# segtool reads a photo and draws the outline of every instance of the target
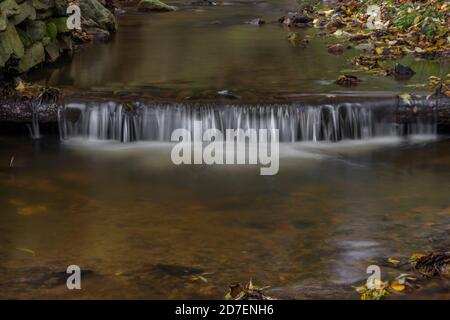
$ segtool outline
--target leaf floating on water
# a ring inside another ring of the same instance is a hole
[[[20,248],[15,248],[19,251],[30,254],[34,256],[37,255],[34,253],[36,252],[32,250],[27,248],[23,248],[19,247]]]
[[[17,213],[20,215],[24,215],[26,216],[38,214],[45,213],[49,210],[48,209],[45,205],[28,205],[30,206],[26,206],[19,208],[18,207]]]
[[[200,280],[204,282],[204,283],[208,283],[208,280],[204,277],[200,275],[191,275],[190,279],[193,281],[197,281]]]
[[[392,258],[388,258],[388,262],[392,264],[396,265],[400,263],[400,260]]]
[[[239,283],[233,284],[229,286],[230,290],[225,297],[226,300],[275,300],[267,295],[265,295],[262,291],[269,287],[259,287],[254,285],[251,279],[244,287]]]
[[[396,291],[399,292],[401,292],[405,290],[406,286],[402,284],[401,284],[397,281],[393,281],[390,286],[390,288],[391,288]]]

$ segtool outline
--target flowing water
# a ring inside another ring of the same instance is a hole
[[[77,52],[70,63],[63,61],[59,65],[34,72],[32,79],[71,90],[103,92],[123,96],[131,93],[161,98],[182,100],[204,98],[217,98],[216,91],[230,90],[245,99],[262,101],[283,94],[340,92],[344,89],[333,82],[342,74],[353,73],[350,59],[361,52],[353,49],[347,50],[341,55],[328,54],[327,45],[340,42],[342,39],[317,37],[318,30],[309,27],[291,30],[282,27],[277,20],[296,7],[297,0],[275,0],[259,1],[245,0],[241,1],[229,1],[220,6],[212,7],[182,7],[176,12],[160,14],[143,14],[130,10],[126,13],[118,16],[119,31],[110,43],[87,46]],[[427,83],[429,76],[445,77],[450,71],[450,62],[407,59],[401,61],[412,68],[418,73],[408,81],[396,81],[389,77],[381,77],[363,73],[356,73],[363,81],[350,91],[395,92],[426,90],[426,88],[414,86]],[[290,31],[298,32],[301,38],[309,41],[306,47],[293,45],[286,39]],[[245,23],[253,18],[263,18],[267,23],[259,27]],[[177,1],[181,3],[190,1]]]
[[[0,298],[131,298],[152,299],[207,298],[222,299],[230,283],[247,281],[252,277],[257,285],[270,286],[268,294],[278,298],[303,299],[359,298],[352,286],[365,283],[367,266],[380,264],[384,280],[402,273],[383,264],[387,257],[405,258],[416,252],[448,250],[450,243],[450,139],[437,134],[434,114],[405,125],[396,124],[391,113],[375,108],[373,103],[336,102],[332,104],[274,103],[261,100],[261,94],[334,92],[340,90],[332,82],[345,68],[350,52],[338,57],[327,54],[324,40],[316,38],[312,30],[299,31],[311,40],[307,48],[293,47],[285,40],[287,31],[275,24],[254,27],[243,22],[260,16],[269,22],[284,14],[294,1],[281,1],[230,1],[230,5],[211,8],[185,8],[174,13],[149,15],[128,13],[119,17],[120,31],[111,43],[93,46],[77,53],[72,62],[36,72],[33,76],[45,82],[79,92],[107,91],[122,96],[133,93],[176,99],[163,103],[135,101],[128,103],[70,101],[59,113],[60,136],[44,135],[40,140],[0,135]],[[276,176],[261,176],[257,165],[173,165],[170,156],[174,143],[169,141],[173,129],[184,128],[192,132],[195,122],[201,122],[203,129],[278,129],[280,133],[280,169]],[[421,70],[412,82],[400,83],[388,78],[367,77],[355,90],[395,91],[412,90],[406,85],[449,70],[447,63],[410,61]],[[208,95],[226,89],[246,97],[257,94],[260,104],[205,102],[186,103],[186,97]],[[67,291],[65,270],[70,265],[79,265],[82,270],[82,290]],[[449,298],[449,283],[423,293],[426,298]]]

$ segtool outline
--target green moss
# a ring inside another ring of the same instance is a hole
[[[46,28],[46,33],[48,37],[53,40],[56,39],[58,33],[58,29],[54,22],[48,22]]]
[[[21,30],[22,29],[17,28],[17,32],[22,43],[24,47],[28,47],[32,45],[33,41],[32,40],[25,31]]]
[[[67,17],[57,17],[59,18],[54,18],[49,20],[49,23],[53,23],[56,27],[58,33],[66,33],[70,31],[67,27]]]

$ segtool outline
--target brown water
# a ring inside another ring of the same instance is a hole
[[[127,13],[118,16],[119,30],[111,43],[86,46],[77,52],[71,61],[62,62],[57,66],[38,71],[33,75],[33,79],[76,91],[97,91],[125,95],[132,92],[158,97],[177,99],[212,97],[220,90],[231,90],[243,98],[263,100],[280,94],[293,93],[325,93],[346,91],[397,92],[427,90],[413,85],[427,83],[430,75],[443,77],[450,72],[450,63],[410,59],[402,61],[418,72],[411,80],[400,82],[388,77],[382,77],[361,73],[355,73],[364,81],[356,87],[347,90],[333,83],[339,75],[351,72],[350,58],[361,52],[349,49],[341,56],[328,54],[326,46],[341,39],[317,37],[317,30],[311,28],[292,30],[284,28],[276,22],[279,17],[296,8],[296,0],[270,0],[265,1],[229,1],[223,6],[195,8],[183,7],[176,12],[160,14],[140,14],[130,9]],[[297,31],[302,39],[310,40],[306,47],[292,45],[287,39],[289,31]],[[267,23],[260,27],[244,23],[258,17],[263,18]]]
[[[407,142],[394,138],[334,143],[299,143],[282,145],[280,171],[276,176],[259,176],[259,168],[251,166],[174,166],[170,160],[170,145],[162,143],[121,144],[110,142],[71,140],[63,144],[55,137],[33,142],[28,139],[0,137],[0,298],[126,298],[164,299],[187,298],[222,298],[230,283],[252,279],[258,284],[271,286],[269,294],[281,298],[358,298],[351,285],[365,283],[366,267],[389,257],[407,257],[415,252],[449,249],[450,203],[448,192],[450,185],[450,142],[446,140],[440,142],[417,137]],[[64,270],[71,264],[79,265],[85,271],[80,292],[66,290]],[[402,272],[382,267],[385,278]],[[448,287],[440,288],[436,297],[447,297]],[[9,168],[11,155],[15,157],[14,168]]]
[[[367,265],[380,263],[388,257],[409,257],[412,253],[433,250],[448,250],[450,225],[450,141],[421,136],[407,138],[389,137],[331,143],[282,143],[280,170],[276,176],[260,176],[256,166],[174,166],[170,160],[170,144],[158,142],[121,143],[77,138],[62,142],[55,136],[33,141],[29,138],[0,136],[0,298],[125,298],[164,299],[223,298],[230,283],[247,281],[252,277],[257,285],[272,286],[268,293],[276,298],[359,298],[352,286],[365,283]],[[289,31],[271,22],[295,6],[292,0],[271,1],[230,1],[232,5],[209,8],[186,8],[168,14],[140,14],[132,12],[119,16],[119,32],[111,43],[89,46],[76,53],[72,60],[36,72],[31,76],[43,82],[79,92],[104,91],[128,96],[131,92],[178,99],[213,94],[226,88],[244,97],[269,97],[282,93],[316,93],[341,91],[331,82],[350,67],[347,60],[354,52],[336,56],[327,53],[326,44],[337,40],[317,38],[313,29],[300,30],[302,37],[311,37],[306,48],[293,46],[285,39]],[[429,75],[441,76],[450,72],[447,63],[406,60],[419,73],[407,83],[360,74],[364,81],[354,91],[412,91],[408,85],[425,81]],[[69,291],[65,286],[67,266],[73,263],[82,267],[82,291]],[[420,297],[448,298],[449,283],[424,294],[419,290]],[[269,22],[260,28],[243,23],[257,16]],[[382,266],[384,280],[402,272]],[[98,115],[92,123],[93,128],[100,128]],[[8,167],[13,156],[13,168]]]

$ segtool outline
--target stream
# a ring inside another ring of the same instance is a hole
[[[0,298],[15,299],[223,299],[231,283],[252,281],[259,286],[270,286],[267,292],[270,296],[287,299],[358,299],[359,295],[352,287],[364,284],[368,276],[365,269],[374,263],[381,266],[383,279],[395,277],[402,272],[381,264],[389,257],[406,258],[417,252],[448,249],[450,245],[450,138],[438,133],[434,115],[404,126],[394,123],[370,103],[339,103],[315,106],[304,103],[274,103],[273,98],[282,94],[371,95],[418,91],[413,85],[425,82],[430,75],[442,76],[450,72],[450,63],[405,59],[418,73],[410,81],[399,82],[389,78],[360,74],[362,84],[346,90],[332,82],[349,67],[348,59],[356,53],[351,49],[340,56],[330,55],[325,48],[331,40],[317,37],[313,29],[298,30],[309,42],[306,48],[293,46],[286,40],[287,32],[274,21],[296,6],[293,0],[229,1],[226,5],[213,7],[183,7],[175,12],[160,14],[143,14],[130,11],[118,16],[119,32],[110,43],[90,45],[76,53],[73,58],[34,72],[29,76],[37,82],[62,88],[79,96],[91,96],[88,102],[72,98],[58,118],[60,135],[43,135],[40,139],[0,134]],[[170,157],[173,144],[169,137],[176,128],[191,130],[194,120],[203,123],[203,129],[280,129],[280,167],[277,175],[261,176],[257,165],[174,165]],[[82,290],[66,290],[66,270],[68,265],[79,265],[82,270]],[[94,99],[98,93],[124,98],[146,96],[145,102],[133,101],[133,113],[127,113],[122,103]],[[428,290],[422,297],[449,298],[449,282],[445,286]],[[225,101],[216,93],[226,89],[240,96],[241,100]],[[248,25],[244,22],[259,17],[267,22],[261,26]],[[166,103],[147,102],[149,97],[171,101]],[[245,106],[241,101],[259,101]]]

